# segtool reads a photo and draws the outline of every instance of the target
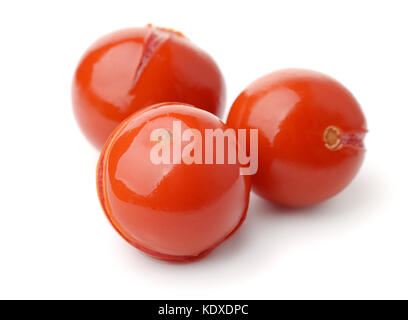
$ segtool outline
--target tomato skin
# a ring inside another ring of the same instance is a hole
[[[218,115],[222,115],[225,102],[225,86],[223,76],[213,59],[181,34],[172,30],[153,27],[149,25],[148,27],[127,29],[114,32],[103,37],[94,43],[86,52],[79,63],[74,76],[72,90],[73,111],[81,130],[94,146],[100,150],[109,135],[119,123],[134,112],[148,106],[157,103],[170,101],[188,103]]]
[[[100,201],[109,220],[122,237],[135,247],[156,258],[172,261],[190,261],[204,257],[239,228],[245,219],[248,206],[250,190],[250,181],[248,176],[240,175],[240,164],[234,164],[153,164],[149,158],[152,145],[150,134],[154,129],[161,128],[172,130],[173,120],[181,121],[183,130],[190,128],[198,129],[204,137],[204,129],[225,129],[226,125],[210,113],[188,105],[176,103],[163,103],[145,109],[134,114],[119,125],[111,135],[103,148],[97,168],[97,188]]]
[[[355,176],[363,162],[365,151],[362,141],[367,130],[365,118],[357,101],[348,90],[335,80],[321,73],[300,69],[286,69],[268,74],[249,85],[237,98],[233,104],[226,124],[234,128],[253,128],[259,130],[259,170],[252,178],[253,190],[262,197],[278,204],[294,207],[313,205],[334,196],[345,188]]]

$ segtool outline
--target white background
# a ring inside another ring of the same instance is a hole
[[[261,298],[408,298],[408,207],[407,203],[408,27],[407,1],[133,1],[2,1],[0,5],[0,253],[0,298],[131,298],[135,299],[174,298]],[[80,56],[93,41],[108,32],[126,27],[141,26],[150,23],[179,30],[214,57],[223,71],[228,87],[228,107],[245,86],[257,78],[276,69],[294,67],[315,69],[335,77],[353,92],[362,105],[368,121],[367,156],[362,169],[352,184],[337,197],[318,206],[294,211],[280,209],[252,195],[247,221],[236,235],[202,261],[190,264],[171,264],[149,258],[126,243],[110,226],[98,203],[94,179],[98,154],[80,133],[72,113],[70,91],[73,73]]]

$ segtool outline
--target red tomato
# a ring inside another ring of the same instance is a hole
[[[232,107],[226,124],[235,128],[253,128],[259,130],[259,170],[252,180],[254,191],[263,197],[275,203],[294,207],[312,205],[334,196],[346,187],[356,175],[363,161],[365,150],[363,144],[363,139],[366,132],[366,121],[359,104],[349,91],[334,79],[318,72],[296,69],[289,69],[275,72],[264,76],[247,87],[238,97]]]
[[[222,115],[225,99],[225,86],[221,72],[211,57],[178,32],[171,30],[149,26],[142,28],[136,28],[118,31],[103,37],[91,46],[80,61],[74,76],[72,93],[73,99],[73,109],[80,127],[85,135],[98,149],[102,147],[109,135],[119,123],[134,112],[155,103],[172,101],[188,103],[218,115]]]
[[[244,221],[249,201],[250,185],[248,176],[240,175],[240,164],[207,164],[165,163],[153,164],[151,157],[152,148],[160,142],[172,150],[177,139],[173,126],[175,122],[179,122],[182,134],[188,129],[195,129],[204,137],[206,129],[227,129],[224,123],[211,113],[186,105],[175,103],[165,103],[150,107],[134,114],[119,125],[110,136],[103,149],[98,163],[97,174],[97,189],[102,206],[109,220],[122,237],[135,247],[155,257],[167,260],[182,261],[194,260],[203,257],[234,233]],[[165,130],[172,138],[152,141],[151,136],[155,129]],[[181,150],[189,143],[183,140]],[[235,141],[233,147],[237,147]]]

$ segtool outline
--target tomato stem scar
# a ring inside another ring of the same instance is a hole
[[[333,151],[342,147],[341,132],[341,131],[338,127],[331,125],[326,128],[324,132],[323,137],[325,144],[326,148]]]

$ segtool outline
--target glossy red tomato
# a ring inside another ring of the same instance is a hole
[[[365,150],[363,144],[363,139],[366,132],[366,121],[358,102],[348,90],[335,80],[318,72],[296,69],[289,69],[271,73],[254,82],[241,93],[234,103],[229,114],[227,124],[235,128],[253,128],[259,130],[259,169],[252,179],[254,190],[263,197],[279,204],[296,207],[314,204],[334,196],[347,186],[357,173],[363,161]]]
[[[72,92],[74,113],[81,129],[85,135],[97,148],[101,148],[109,135],[119,123],[134,112],[155,103],[172,101],[188,103],[218,115],[222,115],[225,99],[225,87],[222,75],[214,60],[180,33],[172,30],[148,26],[143,28],[136,28],[118,31],[101,38],[89,48],[80,61],[74,76]]]
[[[179,137],[185,135],[186,129],[194,129],[204,137],[206,129],[226,129],[225,125],[217,117],[210,113],[191,106],[175,103],[165,103],[150,107],[134,114],[118,126],[111,135],[103,148],[97,168],[97,189],[102,206],[109,220],[122,237],[135,247],[155,257],[167,260],[182,261],[194,260],[203,257],[234,233],[244,221],[249,201],[250,184],[247,176],[240,175],[240,164],[207,164],[179,162],[173,159],[168,163],[156,163],[151,159],[152,148],[159,145],[169,147],[172,156],[180,149],[184,153],[188,144],[197,140],[183,140],[177,150],[173,149]],[[151,139],[156,129],[169,133],[169,139]],[[179,124],[180,132],[175,132],[175,123]],[[204,140],[201,145],[200,150],[204,150]]]

